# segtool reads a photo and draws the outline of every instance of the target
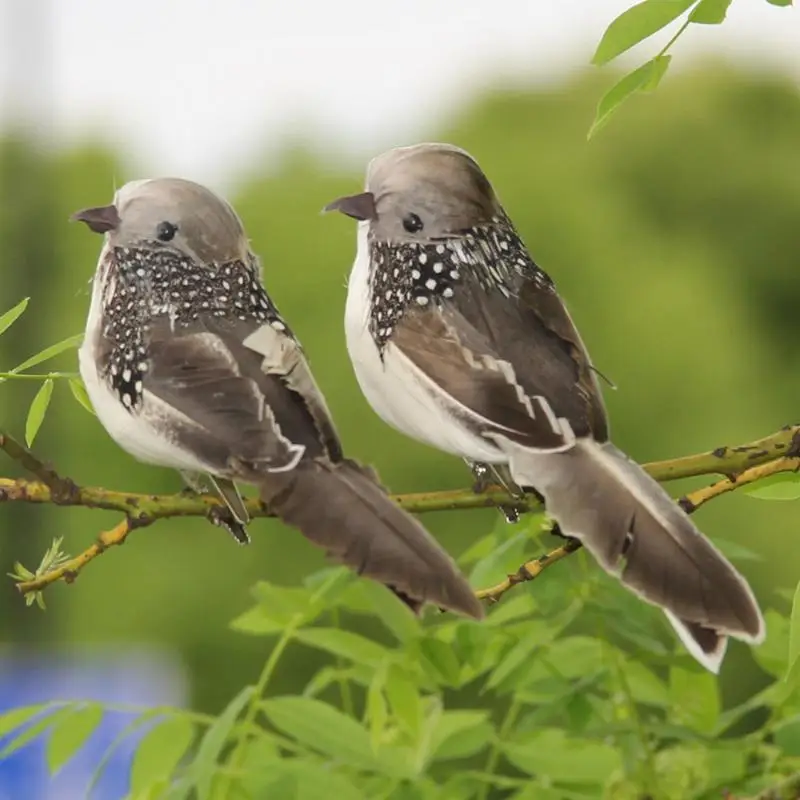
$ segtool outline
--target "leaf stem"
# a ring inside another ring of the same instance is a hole
[[[487,760],[486,767],[483,773],[485,782],[478,796],[478,800],[488,800],[491,784],[489,780],[495,773],[501,754],[500,744],[508,734],[513,726],[522,707],[522,704],[516,695],[512,699],[502,722],[496,738],[492,742]]]
[[[350,716],[355,716],[354,703],[350,683],[347,677],[340,672],[346,666],[343,658],[337,655],[336,660],[337,667],[340,671],[337,680],[338,681],[343,711]],[[334,627],[339,628],[341,627],[340,613],[338,607],[333,607],[331,614]]]
[[[611,655],[620,690],[625,699],[628,711],[631,716],[635,730],[644,754],[642,766],[646,783],[645,790],[657,790],[657,773],[654,755],[637,706],[626,675],[620,663],[620,655],[614,651]],[[601,640],[601,645],[605,651],[608,639],[604,636]]]
[[[680,36],[684,33],[691,23],[689,19],[686,19],[675,33],[662,49],[658,52],[657,58],[666,54],[675,43]]]
[[[43,381],[49,379],[76,379],[80,377],[79,373],[54,372],[45,374],[29,373],[17,373],[13,372],[0,372],[0,380],[30,380]]]
[[[284,630],[268,657],[260,674],[241,724],[245,729],[254,724],[262,697],[274,673],[278,663],[285,650],[289,644],[302,621],[302,615],[296,614]],[[244,739],[240,739],[229,760],[229,765],[233,768],[239,768],[244,755]]]

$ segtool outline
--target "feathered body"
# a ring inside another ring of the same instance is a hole
[[[249,250],[242,225],[230,206],[203,187],[177,178],[131,183],[117,193],[114,206],[80,212],[77,217],[107,236],[96,274],[84,343],[80,352],[81,372],[100,421],[118,444],[141,461],[207,476],[243,524],[248,520],[233,481],[255,484],[271,510],[342,562],[390,587],[415,610],[427,601],[476,617],[482,609],[449,557],[417,521],[393,504],[369,470],[345,458],[324,397],[317,386],[298,342],[272,302],[261,281],[259,261]]]
[[[346,329],[348,348],[360,386],[376,412],[390,425],[421,441],[471,461],[503,466],[519,486],[537,490],[565,534],[579,538],[605,569],[646,600],[661,607],[692,654],[709,669],[718,671],[729,635],[754,643],[763,637],[763,619],[747,583],[653,479],[610,442],[608,422],[597,377],[585,347],[550,277],[535,263],[477,163],[463,151],[447,145],[422,145],[390,151],[370,163],[365,193],[336,201],[328,207],[359,219],[357,254],[347,290]]]

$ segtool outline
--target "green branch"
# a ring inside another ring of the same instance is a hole
[[[60,476],[9,435],[0,432],[0,448],[39,480],[0,478],[0,502],[20,502],[105,509],[121,512],[125,516],[115,527],[101,533],[95,543],[77,556],[59,559],[56,564],[43,563],[36,572],[18,575],[17,587],[22,594],[36,593],[61,579],[71,583],[85,566],[112,546],[122,544],[133,530],[150,525],[160,519],[176,517],[211,517],[222,505],[213,496],[181,494],[164,495],[123,492],[97,487],[81,487],[71,480]],[[644,470],[661,482],[694,476],[723,475],[722,480],[680,498],[678,502],[689,512],[715,497],[779,472],[797,471],[800,467],[800,425],[793,425],[760,440],[737,446],[724,446],[705,453],[645,464]],[[403,508],[413,513],[493,507],[508,505],[529,510],[542,508],[535,496],[513,497],[499,487],[490,487],[479,494],[469,489],[396,495],[392,498]],[[516,584],[533,579],[545,568],[578,549],[576,545],[569,544],[526,564],[499,585],[479,592],[479,596],[492,601]],[[269,510],[252,497],[245,502],[251,517],[270,517]]]

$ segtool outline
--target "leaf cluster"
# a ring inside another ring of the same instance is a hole
[[[660,614],[627,594],[580,556],[493,607],[483,624],[432,612],[420,621],[383,588],[336,567],[312,574],[300,588],[261,582],[253,588],[253,604],[230,624],[241,635],[262,639],[270,654],[257,681],[241,689],[216,718],[181,709],[143,709],[111,749],[127,736],[139,736],[131,773],[130,800],[242,798],[390,798],[397,800],[512,798],[516,800],[587,800],[591,798],[681,800],[720,798],[723,789],[745,797],[800,771],[800,592],[795,595],[791,617],[767,610],[768,642],[753,652],[764,688],[742,702],[726,705],[716,678],[700,669],[675,643]],[[81,702],[40,705],[13,710],[0,717],[1,759],[38,737],[47,736],[47,769],[56,774],[83,746],[111,706]],[[473,583],[497,579],[532,548],[542,548],[542,517],[532,515],[511,526],[502,522],[461,558]],[[327,658],[299,695],[273,695],[269,687],[288,648],[307,648]],[[347,629],[355,619],[369,621],[369,636]],[[732,558],[756,559],[755,553],[725,545]],[[98,763],[96,779],[109,758]]]

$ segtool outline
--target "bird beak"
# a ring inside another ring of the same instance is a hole
[[[363,193],[339,198],[330,203],[323,209],[323,213],[334,211],[338,211],[359,221],[376,220],[377,214],[374,195],[370,192]]]
[[[71,220],[84,222],[94,232],[103,234],[116,229],[120,225],[121,221],[117,208],[113,205],[105,206],[81,210],[72,215]]]

